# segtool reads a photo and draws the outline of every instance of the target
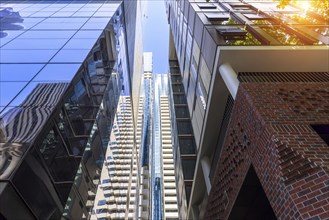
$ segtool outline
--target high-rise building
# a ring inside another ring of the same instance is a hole
[[[90,216],[104,160],[112,155],[105,155],[109,140],[110,134],[116,136],[118,127],[131,135],[125,140],[117,140],[132,144],[131,156],[137,155],[134,138],[134,109],[138,109],[138,100],[133,102],[138,96],[139,86],[142,69],[141,60],[142,54],[140,14],[140,1],[49,1],[1,1],[0,6],[0,156],[0,219],[86,219]],[[126,160],[127,165],[113,175],[125,175],[133,173],[131,161]],[[132,123],[125,126],[120,125],[121,117]],[[124,211],[120,201],[114,200]],[[133,182],[133,174],[131,174],[129,183]],[[106,168],[111,168],[111,164],[106,164]],[[118,116],[115,114],[119,104]],[[119,153],[113,149],[113,154]],[[118,126],[113,127],[114,121]],[[134,192],[128,188],[130,193]]]
[[[139,208],[136,212],[136,216],[140,219],[150,219],[151,213],[151,205],[150,201],[151,197],[151,190],[150,192],[151,181],[150,168],[152,167],[150,164],[150,154],[152,151],[152,118],[152,85],[153,63],[153,57],[151,52],[143,52],[143,62],[144,72],[143,79],[141,85],[141,95],[139,103],[140,109],[139,107],[138,123],[137,138],[136,136],[139,153],[139,158],[138,169],[140,170],[139,183],[138,190],[139,198],[138,202]]]
[[[140,198],[145,198],[140,201],[141,209],[139,218],[144,219],[178,219],[178,214],[177,197],[173,154],[171,114],[169,102],[168,74],[154,74],[152,66],[152,52],[144,53],[144,92],[143,101],[139,101],[144,104],[143,113],[143,127],[141,135],[141,152],[140,154],[142,171],[141,181]]]
[[[132,219],[178,219],[178,211],[174,160],[172,139],[172,135],[169,99],[168,78],[168,74],[153,74],[152,59],[152,53],[146,52],[143,56],[144,72],[141,87],[136,133],[136,149],[134,154],[132,123],[132,112],[130,106],[130,97],[120,99],[106,155],[101,176],[101,182],[98,187],[94,205],[92,219],[104,219],[108,218],[123,219],[127,218]]]
[[[166,1],[168,18],[171,30],[169,60],[171,75],[171,83],[176,119],[177,136],[175,140],[179,145],[176,151],[175,163],[178,170],[176,176],[178,183],[178,199],[181,219],[303,219],[310,218],[327,219],[329,214],[328,199],[329,176],[328,167],[328,124],[329,52],[328,17],[327,10],[316,9],[320,1],[292,1],[283,8],[278,7],[278,2],[270,0],[258,1],[253,0],[183,1]],[[186,163],[187,157],[192,162]]]
[[[153,101],[153,115],[152,132],[153,136],[152,147],[152,183],[152,219],[178,219],[178,212],[177,197],[174,160],[174,148],[172,140],[172,129],[170,105],[168,82],[168,74],[153,74],[153,86],[154,90]]]
[[[144,90],[140,103],[143,103],[143,108],[140,108],[142,126],[140,140],[140,162],[141,166],[140,189],[140,202],[139,219],[178,219],[178,212],[175,173],[173,154],[171,114],[169,102],[168,74],[154,74],[152,66],[152,52],[144,52]]]

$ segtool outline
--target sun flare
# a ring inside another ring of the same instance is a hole
[[[297,0],[296,3],[296,4],[302,8],[304,12],[307,12],[310,8],[311,6],[310,1],[306,0]]]

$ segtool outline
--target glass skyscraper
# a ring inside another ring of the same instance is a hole
[[[130,106],[130,98],[121,96],[108,147],[101,176],[101,184],[99,184],[95,200],[93,214],[91,219],[104,219],[109,218],[122,219],[126,218],[131,219],[178,219],[178,212],[173,149],[171,129],[172,124],[170,118],[171,112],[169,95],[168,78],[168,74],[153,74],[152,61],[152,53],[148,52],[143,54],[144,71],[143,78],[141,82],[141,93],[139,104],[139,112],[137,120],[136,139],[136,149],[133,144],[132,113]]]
[[[169,90],[168,83],[168,74],[153,74],[153,137],[152,156],[153,160],[152,177],[152,219],[178,219],[178,211],[175,173],[176,171],[174,161],[174,146],[172,140],[172,126],[171,119],[173,114],[170,108]]]
[[[108,142],[120,96],[138,97],[138,93],[133,96],[131,91],[139,88],[141,65],[141,32],[138,20],[140,6],[138,1],[107,1],[1,1],[0,10],[0,158],[0,217],[10,219],[87,219],[91,212]]]

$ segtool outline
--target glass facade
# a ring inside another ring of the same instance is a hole
[[[152,195],[152,219],[162,219],[164,215],[163,211],[163,193],[162,195],[163,187],[163,174],[162,170],[163,164],[162,151],[162,147],[161,128],[162,130],[161,121],[161,117],[160,112],[161,108],[160,103],[160,96],[166,94],[166,90],[165,85],[162,84],[162,79],[160,75],[156,77],[154,74],[153,88],[154,88],[152,108],[153,114],[153,125],[152,132],[153,130],[152,145],[152,191],[151,189]]]
[[[141,148],[142,152],[141,157],[141,166],[144,167],[148,167],[149,166],[150,150],[152,134],[152,130],[151,129],[152,123],[151,118],[152,120],[151,114],[152,110],[151,109],[151,97],[152,93],[151,92],[152,80],[149,78],[144,78],[144,96],[143,117],[143,126],[142,131]]]
[[[61,2],[45,1],[2,1],[0,6],[0,75],[0,154],[1,158],[0,169],[0,201],[4,201],[10,194],[10,202],[0,205],[0,214],[9,219],[18,219],[20,215],[12,211],[19,208],[25,219],[58,219],[62,216],[67,219],[85,219],[90,213],[93,199],[91,195],[95,193],[116,109],[120,95],[131,96],[130,88],[127,41],[123,8],[120,1],[65,1]]]
[[[168,75],[166,74],[157,74],[153,75],[153,85],[154,90],[153,101],[153,138],[152,155],[153,159],[152,180],[152,219],[178,219],[179,215],[177,196],[177,182],[175,178],[175,175],[177,171],[174,160],[175,142],[173,142],[173,134],[177,131],[172,128],[172,118],[174,114],[170,108],[171,99],[170,99]]]

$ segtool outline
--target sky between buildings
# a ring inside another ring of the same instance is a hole
[[[165,8],[165,4],[164,0],[143,0],[144,9],[143,16],[143,22],[144,20],[143,29],[143,42],[144,52],[153,52],[153,73],[168,73],[168,56],[169,34],[169,27],[166,14]]]

